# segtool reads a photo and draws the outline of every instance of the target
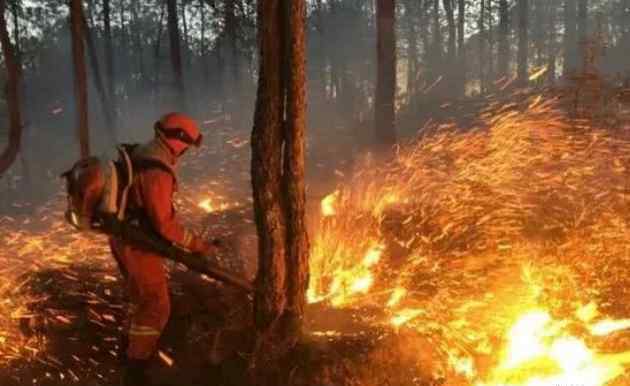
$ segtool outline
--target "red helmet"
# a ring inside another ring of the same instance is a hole
[[[178,154],[185,149],[192,145],[199,147],[202,141],[202,135],[196,122],[190,117],[181,113],[173,112],[163,116],[155,125],[156,133],[162,137],[170,148]]]

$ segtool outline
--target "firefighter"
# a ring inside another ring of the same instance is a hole
[[[181,225],[175,215],[172,197],[177,185],[175,168],[178,160],[191,146],[199,146],[202,139],[198,126],[192,118],[179,113],[171,113],[162,117],[155,125],[155,138],[149,142],[132,148],[131,155],[135,175],[128,195],[127,216],[133,221],[137,221],[150,227],[165,239],[185,249],[205,255],[215,253],[216,246],[194,234]],[[170,304],[166,270],[160,255],[127,243],[119,239],[111,238],[110,243],[112,253],[116,259],[127,282],[130,300],[129,319],[129,328],[127,332],[126,363],[123,376],[123,385],[127,386],[148,384],[147,366],[155,356],[159,338],[169,318]]]

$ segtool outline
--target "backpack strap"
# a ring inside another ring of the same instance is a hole
[[[121,178],[124,178],[124,183],[120,197],[120,202],[118,206],[117,218],[122,221],[125,217],[125,213],[127,206],[129,191],[132,185],[134,177],[134,167],[130,156],[130,152],[136,146],[123,144],[118,147],[119,155],[119,165],[121,174]]]

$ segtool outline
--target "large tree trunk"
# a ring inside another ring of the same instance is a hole
[[[308,280],[308,254],[309,248],[304,218],[305,198],[304,176],[305,92],[306,79],[305,66],[305,25],[306,9],[305,0],[267,0],[258,2],[258,28],[260,47],[260,68],[257,100],[252,135],[252,162],[251,166],[255,217],[258,234],[259,265],[254,303],[256,334],[256,345],[250,370],[253,384],[274,386],[286,383],[282,378],[285,368],[282,363],[298,341],[301,332]]]
[[[395,0],[377,0],[377,77],[375,107],[375,127],[377,144],[382,145],[390,146],[396,143],[395,112],[396,72],[396,46],[394,26],[395,4]]]
[[[70,7],[70,16],[72,39],[72,47],[74,71],[74,87],[76,107],[76,120],[77,130],[80,146],[80,153],[82,158],[88,157],[90,153],[88,121],[87,75],[85,60],[85,56],[84,39],[85,35],[83,19],[82,0],[71,0]]]
[[[508,75],[509,59],[509,43],[508,39],[510,28],[509,13],[508,0],[499,0],[499,45],[498,72],[499,76],[505,77]]]
[[[575,71],[577,67],[577,13],[576,0],[564,0],[564,57],[563,74],[566,76]]]
[[[528,59],[529,37],[528,32],[529,0],[518,0],[519,12],[519,28],[518,51],[518,79],[521,86],[527,85],[528,81]]]
[[[117,138],[111,101],[106,91],[101,73],[93,37],[90,29],[84,14],[82,12],[81,16],[82,26],[88,50],[88,54],[92,70],[92,76],[103,110],[107,130],[110,134],[113,142],[117,143]]]
[[[186,110],[185,94],[184,90],[181,55],[180,42],[180,36],[178,24],[177,0],[167,0],[167,12],[168,26],[170,45],[170,55],[174,78],[174,88],[176,92],[176,100],[175,104],[182,110]]]
[[[0,0],[0,42],[2,48],[7,74],[6,96],[9,113],[9,139],[7,147],[0,155],[0,177],[4,174],[14,162],[20,150],[22,129],[20,106],[19,84],[20,72],[14,48],[9,38],[5,16],[6,4],[6,0]]]

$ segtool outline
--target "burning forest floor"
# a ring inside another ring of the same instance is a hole
[[[555,99],[522,94],[520,103],[490,103],[467,129],[446,123],[426,127],[421,137],[399,148],[392,160],[378,161],[367,156],[353,164],[330,154],[346,154],[327,142],[309,141],[309,220],[311,231],[311,279],[305,337],[287,365],[287,385],[382,386],[440,385],[455,386],[618,386],[630,384],[630,178],[630,141],[617,133],[567,119]],[[0,219],[0,276],[0,385],[116,385],[126,303],[122,281],[102,239],[74,234],[62,221],[60,196],[38,210],[36,216],[6,216]],[[159,372],[163,385],[242,385],[249,341],[251,301],[225,287],[172,266],[172,316],[162,341]],[[217,140],[184,166],[179,208],[187,222],[202,226],[206,235],[225,238],[227,247],[221,262],[251,278],[255,272],[255,238],[248,191],[248,134],[210,128]]]

